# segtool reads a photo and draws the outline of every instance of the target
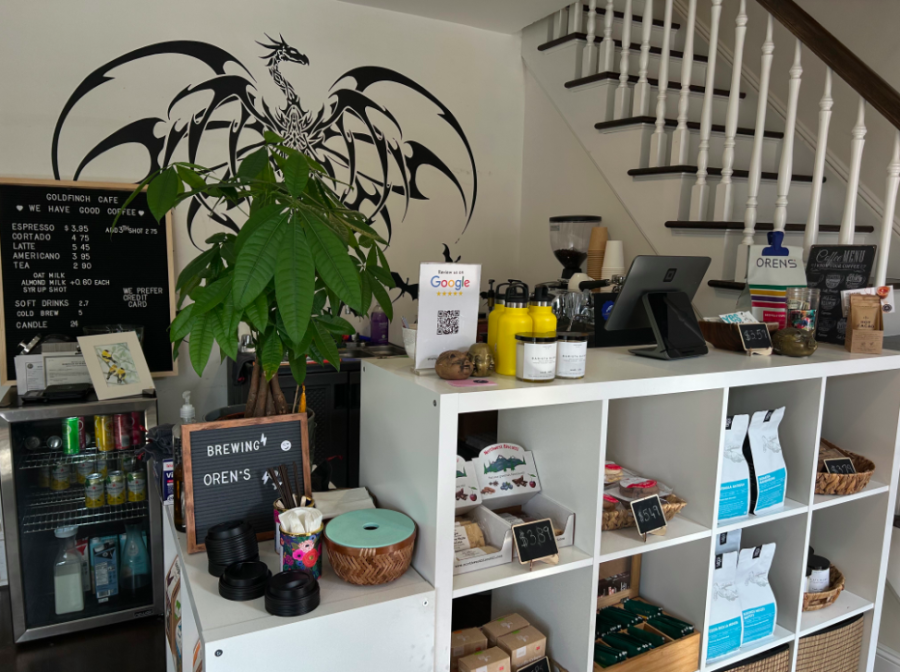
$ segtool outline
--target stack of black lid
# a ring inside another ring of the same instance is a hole
[[[275,575],[271,578],[265,591],[265,607],[269,613],[278,616],[298,616],[311,612],[319,606],[320,594],[318,582],[310,573],[302,570],[288,570]]]
[[[246,561],[229,565],[219,579],[219,594],[224,598],[235,601],[246,601],[256,599],[264,595],[271,573],[265,563],[260,561]]]
[[[245,521],[235,520],[219,524],[210,528],[205,539],[205,544],[208,556],[208,566],[210,574],[217,577],[222,576],[228,566],[237,563],[259,560],[259,551],[256,536],[251,525]]]

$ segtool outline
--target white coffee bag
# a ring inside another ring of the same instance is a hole
[[[719,533],[716,537],[715,555],[739,551],[742,531],[741,529],[737,529],[731,531]]]
[[[773,635],[777,613],[777,607],[774,594],[769,583],[768,574],[775,554],[776,544],[770,543],[753,548],[743,549],[740,553],[737,571],[737,579],[736,583],[740,597],[743,634],[742,645]]]
[[[787,477],[786,467],[778,434],[778,428],[785,412],[785,406],[775,410],[760,411],[753,414],[749,427],[747,439],[744,445],[744,453],[750,469],[751,502],[750,509],[754,514],[766,513],[783,508]]]
[[[715,565],[713,575],[712,600],[710,607],[710,617],[708,632],[707,660],[714,659],[740,649],[742,638],[742,626],[741,607],[738,591],[735,583],[738,558],[738,552],[730,552],[715,556]]]
[[[719,503],[718,518],[720,520],[749,515],[750,510],[750,469],[743,452],[743,448],[750,422],[750,415],[729,416],[726,420]]]

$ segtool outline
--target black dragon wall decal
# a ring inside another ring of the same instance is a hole
[[[270,77],[285,96],[283,107],[264,100],[255,79],[248,68],[232,54],[212,44],[196,41],[168,41],[142,47],[112,60],[89,74],[69,97],[57,121],[52,140],[52,165],[55,178],[61,180],[60,143],[80,102],[100,87],[112,94],[126,95],[124,86],[114,87],[109,83],[124,79],[127,64],[154,58],[171,66],[171,56],[187,57],[209,69],[208,79],[187,84],[166,106],[163,112],[135,119],[112,131],[86,152],[68,176],[77,181],[92,162],[113,149],[136,145],[146,150],[149,173],[169,164],[178,150],[188,161],[204,165],[211,145],[228,148],[224,158],[210,168],[234,175],[241,158],[261,145],[266,129],[281,135],[288,145],[316,159],[343,188],[342,200],[347,207],[367,215],[370,224],[383,224],[389,242],[395,226],[388,198],[395,193],[403,207],[400,222],[405,218],[411,199],[429,200],[420,189],[419,171],[427,167],[438,171],[455,186],[462,200],[465,232],[471,219],[477,196],[477,176],[472,148],[458,120],[441,101],[417,82],[393,70],[375,66],[358,67],[343,74],[330,88],[328,101],[316,112],[305,109],[299,95],[279,67],[287,62],[307,66],[310,60],[280,36],[277,40],[266,35],[268,42],[259,42]],[[381,84],[402,86],[431,104],[435,112],[433,121],[459,141],[471,172],[470,186],[463,186],[463,181],[436,152],[418,140],[405,138],[399,117],[377,98]],[[192,227],[198,212],[205,211],[213,221],[236,233],[239,228],[230,215],[236,204],[228,204],[223,211],[205,197],[195,196],[188,207],[187,224],[193,243]],[[174,79],[182,75],[172,67],[170,77]]]

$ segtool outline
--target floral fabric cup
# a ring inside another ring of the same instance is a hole
[[[308,571],[317,579],[320,577],[322,569],[322,536],[324,529],[324,525],[313,533],[306,535],[291,535],[280,529],[280,539],[282,555],[282,571],[297,569]]]

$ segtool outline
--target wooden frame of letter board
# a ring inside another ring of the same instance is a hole
[[[68,187],[88,189],[107,189],[134,192],[135,184],[103,182],[48,180],[21,178],[0,177],[0,185],[15,185],[43,187]],[[176,314],[176,299],[173,254],[172,215],[171,211],[165,215],[165,226],[167,245],[167,261],[169,292],[169,322],[174,321]],[[0,385],[14,385],[18,382],[11,377],[6,365],[6,342],[3,285],[2,280],[2,255],[0,255]],[[150,372],[153,378],[178,376],[178,364],[177,359],[173,358],[171,371]]]
[[[192,483],[192,463],[190,449],[190,436],[192,432],[270,424],[299,422],[301,426],[301,456],[305,495],[311,499],[311,469],[309,451],[308,418],[306,412],[297,414],[197,423],[182,426],[182,454],[184,474],[185,509],[188,550],[189,555],[206,550],[205,544],[197,542],[193,504],[194,498]],[[257,532],[257,540],[266,540],[274,538],[274,529],[264,532]]]
[[[661,646],[607,668],[603,668],[595,662],[593,666],[594,672],[603,672],[608,669],[617,672],[695,672],[700,666],[701,644],[701,632],[695,627],[694,633],[674,641],[645,622],[637,626],[647,631],[664,637],[668,642]],[[597,608],[615,606],[627,598],[638,599],[654,604],[639,596],[642,555],[637,555],[601,563],[598,569],[600,579],[622,573],[631,562],[631,581],[629,589],[614,594],[597,597]],[[669,614],[674,617],[690,622],[674,614]]]

